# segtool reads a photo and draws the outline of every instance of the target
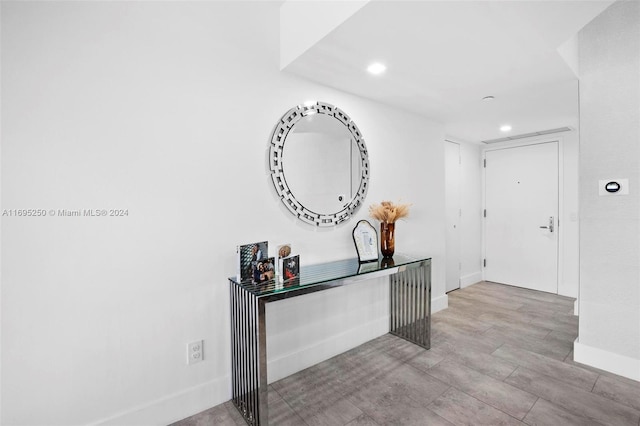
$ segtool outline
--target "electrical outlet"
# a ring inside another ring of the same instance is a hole
[[[199,362],[203,360],[204,353],[203,346],[204,340],[199,340],[189,343],[187,346],[187,364],[190,365]]]

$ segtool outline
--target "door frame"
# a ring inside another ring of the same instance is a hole
[[[559,294],[560,282],[563,276],[564,268],[564,168],[564,146],[562,137],[545,137],[541,138],[515,142],[512,141],[501,143],[492,144],[482,148],[481,151],[482,162],[486,161],[486,152],[491,151],[535,145],[557,142],[558,146],[558,216],[556,225],[558,242],[557,265],[557,283],[556,294]],[[486,171],[483,166],[482,175],[482,207],[483,211],[487,208],[486,203]],[[482,220],[482,259],[486,259],[486,221],[483,215]],[[482,267],[482,279],[486,280],[485,271],[485,267],[483,262]]]
[[[448,165],[446,154],[446,144],[450,143],[458,146],[458,167],[457,171],[458,175],[458,184],[459,188],[458,199],[458,224],[457,222],[458,246],[457,260],[458,266],[457,281],[458,287],[450,290],[447,289],[448,280],[446,276],[446,271],[447,273],[449,259],[446,259],[445,265],[445,294],[462,288],[461,276],[462,270],[461,271],[462,253],[461,246],[462,242],[461,233],[461,221],[462,199],[461,185],[462,183],[462,150],[461,143],[445,137],[445,178],[446,176],[446,168]],[[446,193],[447,183],[445,180],[445,226],[447,220],[446,211],[448,194]],[[447,246],[449,242],[447,237],[447,233],[445,231],[445,255],[448,254]]]

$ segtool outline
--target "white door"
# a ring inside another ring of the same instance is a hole
[[[485,228],[485,280],[554,293],[558,291],[558,231],[557,227],[558,207],[558,142],[548,142],[539,144],[494,150],[485,152],[486,165],[485,172],[485,205],[486,209]]]
[[[446,236],[446,292],[460,288],[460,235],[459,231],[460,223],[460,148],[459,144],[445,141],[445,174]]]

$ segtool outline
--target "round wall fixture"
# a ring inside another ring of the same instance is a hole
[[[345,112],[330,104],[321,101],[293,107],[283,115],[276,125],[271,136],[269,152],[269,167],[273,184],[278,196],[289,211],[303,222],[320,227],[329,227],[347,221],[363,203],[368,190],[369,174],[368,152],[360,130]]]
[[[608,182],[605,186],[605,190],[610,193],[614,193],[618,192],[621,188],[621,186],[618,182],[612,181],[610,182]]]

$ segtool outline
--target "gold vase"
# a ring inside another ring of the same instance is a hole
[[[393,256],[395,248],[395,223],[389,223],[381,222],[380,242],[381,246],[381,252],[384,258],[389,258]]]

